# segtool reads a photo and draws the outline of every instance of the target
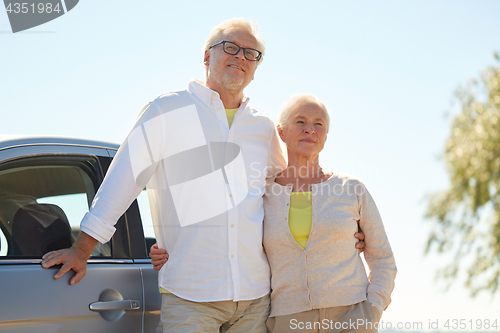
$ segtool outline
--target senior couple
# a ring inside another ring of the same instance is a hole
[[[42,267],[47,268],[57,264],[64,264],[54,277],[58,279],[70,270],[76,272],[69,284],[78,283],[85,275],[87,260],[98,241],[104,243],[112,237],[115,223],[143,188],[147,187],[157,244],[151,248],[152,262],[159,271],[159,285],[162,296],[162,320],[164,332],[350,332],[376,332],[376,323],[389,303],[396,273],[394,258],[379,214],[373,200],[363,184],[358,179],[321,169],[318,157],[326,141],[330,120],[327,108],[313,95],[296,95],[283,105],[276,130],[271,120],[249,106],[249,98],[242,93],[263,59],[265,47],[254,26],[243,18],[223,21],[211,31],[204,47],[205,82],[191,80],[187,89],[162,95],[147,104],[115,157],[90,209],[81,222],[82,233],[71,248],[50,252],[43,256]],[[363,248],[370,273],[368,278],[357,248]],[[286,143],[288,163],[283,158],[278,139]],[[362,318],[367,325],[353,327]]]

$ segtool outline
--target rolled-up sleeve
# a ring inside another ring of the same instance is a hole
[[[120,217],[145,187],[155,171],[158,164],[156,156],[160,156],[162,140],[157,140],[163,133],[156,133],[160,127],[147,125],[155,122],[155,118],[158,114],[157,109],[154,103],[148,103],[143,109],[137,121],[116,154],[102,183],[91,205],[90,209],[81,222],[81,230],[102,243],[109,241],[116,230],[114,226]],[[147,140],[154,137],[155,140]]]

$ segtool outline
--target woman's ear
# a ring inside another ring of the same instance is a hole
[[[284,135],[283,130],[280,124],[277,125],[277,130],[281,140],[285,143],[286,143],[285,138],[284,140]]]

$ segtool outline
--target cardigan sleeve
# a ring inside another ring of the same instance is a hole
[[[364,185],[360,184],[362,189],[358,195],[359,212],[360,216],[359,224],[365,236],[365,247],[364,256],[370,270],[369,279],[370,282],[367,289],[367,300],[381,312],[387,308],[391,301],[391,294],[394,288],[394,283],[397,270],[393,253],[384,228],[381,217],[374,201],[370,194]]]

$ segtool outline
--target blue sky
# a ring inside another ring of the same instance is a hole
[[[161,93],[185,88],[191,78],[203,78],[202,45],[212,27],[224,19],[240,16],[252,19],[258,23],[267,46],[266,56],[246,92],[255,108],[274,119],[281,104],[293,93],[308,92],[317,95],[332,111],[332,123],[327,144],[321,156],[321,163],[326,169],[349,173],[363,180],[378,204],[395,254],[399,270],[393,300],[383,319],[392,322],[422,322],[426,328],[429,320],[440,319],[440,326],[447,319],[493,319],[499,317],[500,297],[484,293],[472,300],[459,282],[447,293],[442,292],[444,284],[434,282],[434,271],[445,264],[449,258],[432,254],[424,258],[423,249],[430,224],[423,219],[426,195],[445,188],[448,182],[443,164],[439,159],[454,115],[460,110],[452,103],[454,90],[494,63],[493,52],[500,52],[500,1],[301,1],[203,2],[83,0],[71,11],[52,22],[12,35],[6,13],[0,10],[0,133],[75,136],[117,142],[123,141],[143,105]]]

